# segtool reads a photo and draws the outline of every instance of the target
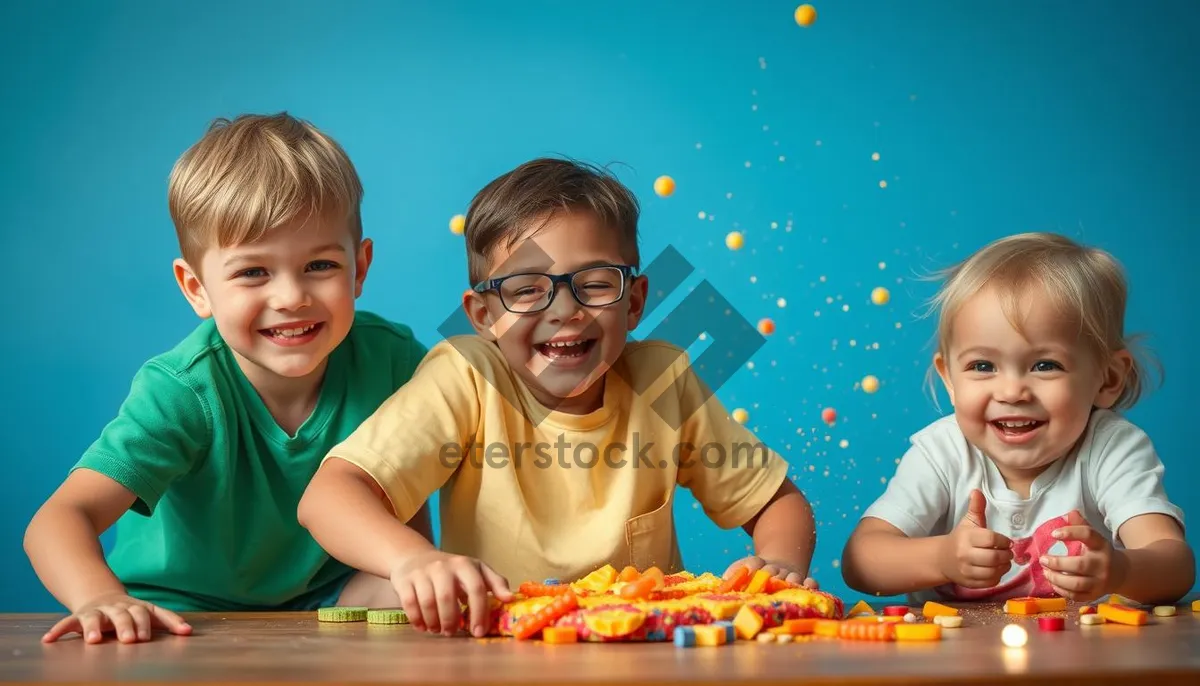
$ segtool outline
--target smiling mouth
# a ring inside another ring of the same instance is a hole
[[[285,328],[274,328],[262,329],[259,331],[262,335],[284,341],[298,339],[314,334],[324,325],[319,322],[301,327]]]
[[[591,351],[596,343],[595,339],[578,340],[551,342],[536,344],[532,347],[539,353],[551,360],[576,358],[585,356]]]
[[[994,427],[1006,436],[1021,436],[1029,433],[1037,429],[1047,422],[1030,419],[1024,419],[1022,420],[997,420],[990,422]]]

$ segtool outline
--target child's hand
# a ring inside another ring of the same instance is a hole
[[[740,566],[744,566],[752,573],[760,569],[765,569],[771,576],[783,579],[789,583],[800,584],[809,589],[818,590],[819,586],[815,580],[786,563],[770,561],[757,556],[749,556],[731,564],[723,574],[723,579],[728,579],[733,572]]]
[[[1118,561],[1110,542],[1091,527],[1077,510],[1068,514],[1068,525],[1053,532],[1054,538],[1065,541],[1073,540],[1083,543],[1085,550],[1078,556],[1057,556],[1043,555],[1039,561],[1043,568],[1045,577],[1057,594],[1069,599],[1085,602],[1107,595],[1119,585],[1116,581]]]
[[[411,558],[393,572],[390,579],[412,626],[418,630],[425,630],[450,636],[457,632],[462,623],[461,599],[467,599],[470,616],[470,631],[477,637],[484,637],[489,630],[490,612],[487,594],[489,590],[503,603],[514,598],[506,580],[483,562],[473,558],[431,550]]]
[[[53,642],[69,633],[79,633],[87,643],[101,643],[103,633],[111,631],[116,633],[119,641],[123,643],[132,643],[151,640],[153,627],[164,628],[176,635],[190,635],[192,627],[176,613],[147,602],[136,599],[124,594],[109,594],[100,597],[81,607],[78,611],[56,623],[41,639],[46,643]]]
[[[985,499],[980,490],[974,488],[970,495],[968,512],[951,534],[947,536],[941,553],[940,570],[952,582],[966,588],[988,588],[998,585],[1003,576],[1010,568],[1014,555],[1011,549],[1012,543],[1009,538],[986,528]]]

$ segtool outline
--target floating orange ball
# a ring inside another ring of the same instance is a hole
[[[817,13],[814,7],[810,4],[802,4],[794,11],[794,18],[797,24],[803,27],[809,27],[814,23],[817,17]]]
[[[821,417],[824,422],[831,425],[837,420],[837,414],[835,409],[831,407],[827,407],[822,410]]]
[[[764,318],[759,320],[757,327],[759,332],[764,335],[770,335],[774,333],[775,329],[775,323],[769,318]]]
[[[675,190],[675,181],[669,176],[664,175],[657,178],[654,183],[654,192],[660,196],[665,197],[672,195]]]

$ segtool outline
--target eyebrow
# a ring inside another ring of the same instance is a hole
[[[268,253],[247,253],[235,255],[225,261],[224,267],[228,268],[234,265],[246,263],[264,262],[268,260]],[[309,255],[318,255],[329,252],[344,252],[344,247],[337,243],[327,243],[314,248]]]
[[[959,360],[971,357],[981,357],[986,358],[999,356],[998,350],[984,346],[974,346],[959,353],[955,358]],[[1053,345],[1051,346],[1041,346],[1031,350],[1031,356],[1037,357],[1044,356],[1055,356],[1066,357],[1070,356],[1071,352],[1070,348]]]

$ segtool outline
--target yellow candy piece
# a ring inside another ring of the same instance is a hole
[[[754,638],[762,629],[764,622],[763,618],[748,605],[744,605],[738,612],[733,621],[735,629],[736,635],[743,640],[749,640]]]
[[[923,607],[922,614],[927,618],[939,616],[955,616],[959,615],[958,609],[932,601],[927,601]]]
[[[1196,600],[1192,602],[1191,607],[1192,612],[1200,612],[1200,600]]]
[[[1176,616],[1176,606],[1157,606],[1153,608],[1153,615],[1160,617],[1167,617]]]
[[[846,613],[846,617],[854,617],[860,615],[873,615],[876,613],[871,606],[864,601],[860,600]]]
[[[724,627],[710,624],[708,625],[693,625],[696,641],[696,646],[718,646],[723,645],[726,641],[726,631]]]
[[[572,627],[546,627],[542,629],[542,639],[544,643],[553,644],[577,643],[578,638],[576,629]]]
[[[755,572],[745,590],[749,594],[758,594],[763,592],[767,582],[771,577],[770,573],[764,569],[760,569]]]
[[[894,628],[896,641],[933,641],[940,640],[942,628],[939,624],[927,623],[917,623],[913,624],[905,623],[899,623]]]

